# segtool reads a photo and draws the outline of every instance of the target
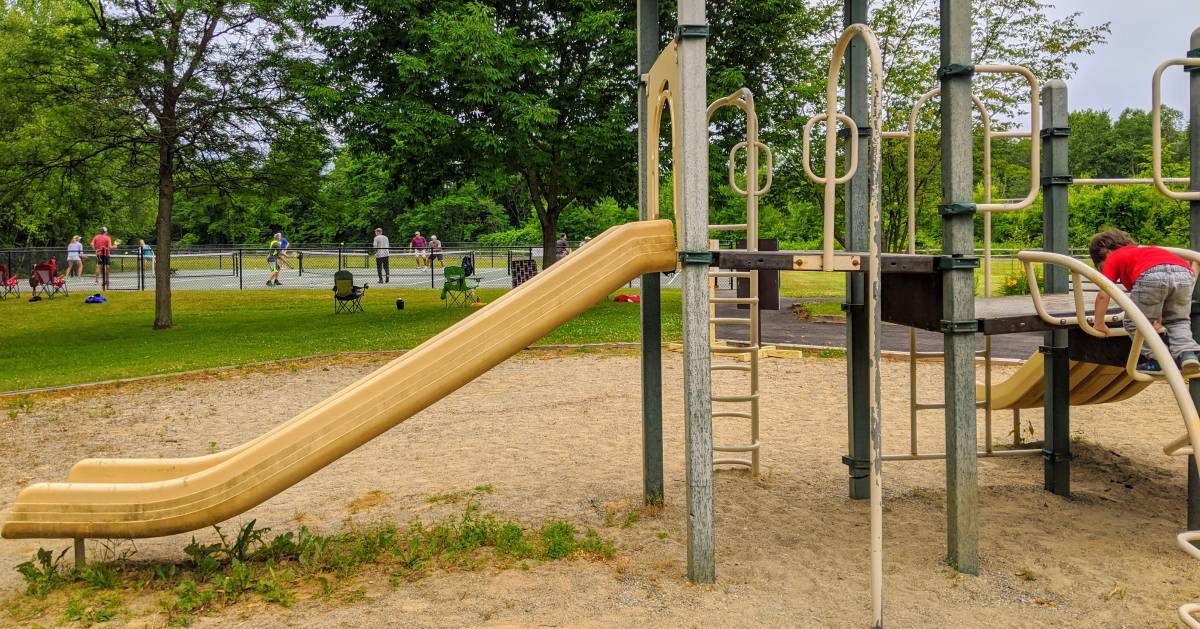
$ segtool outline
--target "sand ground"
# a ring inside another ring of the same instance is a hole
[[[353,597],[301,601],[291,608],[245,603],[198,621],[199,626],[303,627],[517,625],[791,626],[820,627],[864,626],[868,622],[867,503],[846,499],[845,361],[833,359],[768,359],[763,362],[762,476],[755,480],[742,470],[716,473],[718,582],[711,586],[690,585],[685,578],[686,559],[680,355],[665,354],[665,448],[667,507],[627,528],[605,525],[605,511],[622,515],[641,504],[641,446],[638,359],[628,353],[529,352],[508,361],[424,412],[245,515],[280,532],[300,525],[330,532],[385,518],[401,522],[440,515],[426,497],[490,483],[495,492],[482,498],[482,508],[532,523],[559,518],[596,528],[620,547],[612,562],[565,561],[535,565],[533,569],[440,574],[392,587],[385,578],[364,577]],[[1076,456],[1071,500],[1042,491],[1041,457],[993,458],[979,462],[982,567],[979,576],[959,575],[945,565],[944,469],[940,462],[898,462],[885,465],[886,619],[891,626],[1032,627],[1038,626],[1163,627],[1173,623],[1178,604],[1200,598],[1200,564],[1174,548],[1174,536],[1185,520],[1185,460],[1163,456],[1161,446],[1183,430],[1166,386],[1156,385],[1125,403],[1071,410]],[[185,456],[225,448],[254,437],[372,370],[383,360],[362,357],[127,385],[38,398],[14,417],[0,414],[0,511],[30,482],[62,479],[72,463],[84,457]],[[884,361],[885,437],[891,451],[908,445],[907,363]],[[17,591],[21,579],[11,568],[42,546],[65,547],[60,541],[0,540],[0,596]],[[188,535],[138,542],[138,558],[180,560]],[[925,401],[941,398],[941,364],[921,364],[918,384]],[[924,450],[941,449],[942,423],[937,411],[925,413],[920,438]],[[733,421],[718,427],[718,440],[744,441],[744,427]],[[383,492],[377,506],[352,513],[350,502],[371,492]],[[997,414],[997,441],[1007,442],[1008,413]],[[1023,417],[1040,439],[1041,413],[1026,411]]]

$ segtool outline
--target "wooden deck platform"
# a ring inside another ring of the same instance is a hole
[[[938,256],[897,254],[884,254],[881,258],[882,295],[881,304],[883,321],[939,332],[943,316],[943,288]],[[980,332],[989,335],[1044,331],[1055,327],[1039,319],[1030,296],[1014,296],[977,299],[975,309]],[[820,251],[769,251],[713,250],[714,265],[726,270],[768,270],[823,271]],[[835,252],[834,271],[861,272],[867,269],[869,258],[865,252]],[[1075,316],[1075,308],[1072,294],[1043,295],[1048,312],[1057,316]],[[1086,298],[1089,315],[1095,295],[1089,294]],[[1110,308],[1110,313],[1120,312],[1119,308]]]

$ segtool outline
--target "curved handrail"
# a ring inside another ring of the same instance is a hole
[[[1018,253],[1018,257],[1025,265],[1027,273],[1032,277],[1032,262],[1062,266],[1070,271],[1076,279],[1076,289],[1080,291],[1078,277],[1082,275],[1095,284],[1123,309],[1126,317],[1132,320],[1137,331],[1135,338],[1149,345],[1152,356],[1162,365],[1165,379],[1170,388],[1182,415],[1187,432],[1187,442],[1194,449],[1200,442],[1200,422],[1195,405],[1191,398],[1186,381],[1173,360],[1165,343],[1155,331],[1153,323],[1138,309],[1129,296],[1100,272],[1081,261],[1065,255],[1039,251],[1023,251]],[[1050,317],[1041,302],[1035,279],[1030,279],[1031,294],[1040,318],[1054,325],[1079,325],[1091,334],[1104,336],[1089,325],[1085,313],[1077,310],[1076,317]],[[1200,262],[1200,254],[1186,250],[1172,249],[1171,251],[1184,253],[1189,262],[1195,263]],[[1170,454],[1178,451],[1181,444],[1178,438],[1163,449],[1165,453]],[[1149,377],[1144,374],[1136,374],[1138,380],[1144,381]],[[1135,345],[1130,355],[1135,355],[1140,346]]]
[[[1040,103],[1039,82],[1031,70],[1022,66],[1006,64],[980,64],[973,67],[976,73],[1007,74],[1018,74],[1025,78],[1031,89],[1030,104],[1030,173],[1031,187],[1025,198],[1015,203],[987,203],[977,204],[976,209],[981,212],[1005,212],[1021,210],[1032,205],[1040,192],[1040,177],[1041,137],[1038,131],[1041,125],[1040,118]]]
[[[1154,72],[1152,82],[1152,106],[1151,111],[1152,133],[1152,176],[1154,184],[1161,194],[1171,199],[1183,201],[1200,201],[1200,190],[1177,192],[1169,189],[1162,175],[1161,100],[1161,76],[1166,69],[1175,66],[1181,66],[1185,68],[1200,68],[1200,58],[1177,58],[1165,61],[1158,66]],[[1193,142],[1198,141],[1193,137]]]
[[[868,361],[867,407],[869,412],[870,440],[868,474],[870,502],[870,554],[871,568],[872,626],[882,626],[883,592],[882,422],[879,395],[879,356],[880,286],[881,210],[883,95],[884,68],[881,49],[873,31],[865,24],[857,23],[847,27],[836,42],[827,74],[825,120],[828,130],[834,130],[839,114],[836,109],[838,77],[849,45],[855,38],[862,38],[869,57],[870,129],[869,153],[870,157],[868,216],[869,264],[866,275],[866,306],[868,313],[867,346],[873,348]],[[826,271],[833,271],[834,214],[836,201],[836,173],[837,151],[836,142],[825,141],[822,269]]]

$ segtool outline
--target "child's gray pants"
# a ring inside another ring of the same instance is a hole
[[[1193,338],[1190,321],[1190,311],[1195,278],[1189,269],[1175,265],[1158,265],[1147,270],[1138,278],[1129,296],[1151,322],[1161,319],[1167,330],[1170,352],[1176,360],[1184,352],[1200,353],[1200,346]],[[1137,329],[1132,320],[1127,316],[1122,324],[1132,337]],[[1150,349],[1144,344],[1141,351],[1143,357],[1151,357]]]

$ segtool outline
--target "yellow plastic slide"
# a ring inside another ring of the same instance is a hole
[[[185,459],[87,460],[75,465],[65,482],[32,484],[19,494],[1,533],[6,538],[144,538],[188,532],[216,524],[253,508],[446,396],[598,302],[630,280],[643,274],[675,270],[677,261],[672,222],[658,219],[611,228],[549,269],[402,356],[251,442],[219,454]]]
[[[1124,400],[1143,390],[1150,383],[1136,381],[1129,377],[1124,368],[1087,362],[1069,361],[1069,404],[1074,405],[1098,404]],[[1002,382],[992,384],[992,409],[1042,408],[1044,397],[1044,365],[1040,354],[1035,354],[1021,366],[1017,372]],[[985,386],[977,381],[976,390],[977,399],[983,400],[986,392]]]

